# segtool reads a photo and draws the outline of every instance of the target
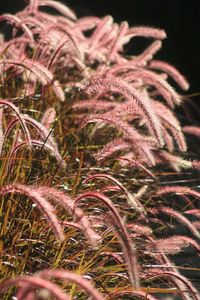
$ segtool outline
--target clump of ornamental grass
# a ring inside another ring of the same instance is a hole
[[[132,27],[126,22],[116,24],[111,16],[99,17],[92,16],[80,18],[69,8],[61,3],[51,0],[29,0],[28,5],[15,15],[5,14],[0,17],[0,22],[5,25],[0,38],[0,202],[0,289],[1,299],[55,299],[59,300],[76,299],[165,299],[168,295],[170,299],[199,300],[199,287],[194,279],[199,270],[200,241],[200,211],[199,206],[200,192],[194,184],[200,165],[195,149],[195,144],[200,136],[200,126],[193,116],[199,116],[198,106],[182,94],[190,88],[187,81],[176,68],[167,62],[155,59],[166,35],[165,30],[143,26]],[[149,43],[146,49],[136,55],[126,54],[126,45],[137,37],[148,39]]]

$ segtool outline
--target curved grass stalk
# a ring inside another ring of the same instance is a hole
[[[3,196],[7,195],[9,193],[16,193],[22,195],[24,195],[29,198],[36,204],[37,204],[43,214],[53,230],[56,236],[61,242],[64,241],[64,235],[58,220],[55,214],[55,211],[53,206],[33,187],[20,184],[10,184],[12,185],[7,185],[0,187],[0,195]]]
[[[27,128],[25,120],[23,114],[21,114],[18,108],[12,103],[9,100],[5,99],[0,99],[0,104],[7,106],[11,109],[13,110],[17,117],[23,129],[24,133],[26,137],[27,143],[30,148],[32,147],[32,142],[28,128]]]
[[[111,225],[115,227],[114,228],[121,242],[127,266],[127,269],[131,283],[133,287],[134,288],[138,289],[139,287],[138,265],[137,261],[136,252],[135,248],[130,239],[127,231],[120,216],[115,208],[109,198],[108,198],[103,194],[96,192],[92,192],[88,191],[82,194],[81,194],[75,199],[75,203],[79,203],[82,199],[91,198],[95,198],[101,201],[107,207],[110,212],[110,216],[109,217]]]
[[[2,283],[0,283],[0,294],[2,294],[11,287],[14,286],[20,286],[23,284],[25,284],[26,293],[27,293],[27,289],[31,289],[29,290],[41,288],[46,290],[50,292],[50,294],[54,296],[57,300],[70,300],[70,297],[66,294],[63,293],[58,286],[52,283],[47,280],[33,276],[20,276],[22,277],[17,277],[13,279],[10,279]],[[23,290],[21,290],[21,295],[24,296],[23,294]],[[25,298],[21,298],[21,300],[23,299]]]
[[[161,147],[164,143],[162,136],[160,123],[156,116],[154,112],[151,108],[150,101],[147,97],[145,97],[141,94],[129,84],[125,81],[121,79],[116,79],[110,78],[108,79],[95,79],[91,80],[89,84],[85,87],[85,92],[89,94],[105,93],[109,92],[114,93],[118,93],[122,95],[130,101],[132,101],[145,117],[150,131],[152,132]]]
[[[112,182],[117,185],[124,194],[126,196],[128,203],[134,210],[143,215],[143,214],[145,215],[146,213],[144,208],[140,202],[138,201],[140,200],[134,199],[134,198],[126,188],[116,179],[110,175],[106,174],[93,174],[95,175],[91,175],[84,180],[83,183],[84,184],[85,184],[94,179],[106,179]]]

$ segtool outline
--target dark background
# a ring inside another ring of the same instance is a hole
[[[200,92],[200,0],[130,0],[108,1],[102,0],[98,1],[92,0],[88,1],[80,0],[68,0],[62,2],[67,4],[77,12],[78,16],[91,15],[103,16],[109,14],[113,15],[116,21],[128,20],[131,25],[149,25],[162,28],[166,30],[168,36],[167,40],[164,41],[163,48],[156,57],[161,58],[175,65],[188,79],[191,84],[190,92]],[[28,0],[8,0],[4,1],[0,0],[0,13],[9,12],[11,13],[22,9],[27,1]]]

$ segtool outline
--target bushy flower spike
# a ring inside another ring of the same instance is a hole
[[[38,0],[38,5],[41,6],[46,6],[54,8],[56,10],[66,17],[72,19],[72,20],[76,20],[77,18],[75,14],[70,8],[63,4],[56,1],[50,0],[40,0],[39,2]]]
[[[198,218],[200,218],[200,210],[198,209],[191,209],[183,212],[186,214],[191,214]]]
[[[36,204],[37,204],[40,209],[53,230],[55,234],[60,241],[64,241],[64,235],[58,220],[55,214],[55,211],[53,206],[33,187],[20,184],[12,184],[10,185],[2,186],[0,189],[0,195],[3,196],[7,195],[9,193],[17,193],[21,195],[24,195],[29,198]]]
[[[157,248],[156,252],[162,252],[168,254],[176,254],[183,250],[183,248],[190,246],[190,245],[194,247],[199,253],[200,255],[200,247],[198,243],[193,239],[186,236],[178,235],[174,235],[176,236],[167,237],[169,238],[159,239],[155,240],[156,248]],[[154,252],[154,245],[149,245],[148,249],[150,250],[148,251]]]
[[[37,14],[38,9],[40,0],[29,0],[29,3],[26,9],[28,11],[32,14]]]
[[[147,85],[151,85],[155,87],[158,93],[161,94],[171,108],[174,108],[175,103],[176,104],[180,104],[181,100],[180,97],[170,85],[164,80],[163,80],[161,76],[149,70],[141,69],[134,69],[136,70],[132,70],[125,72],[127,73],[122,74],[122,78],[127,81],[133,81],[142,80],[143,84]]]
[[[197,191],[189,187],[185,186],[166,186],[164,187],[160,187],[158,191],[155,193],[159,196],[169,194],[175,194],[180,195],[180,196],[185,194],[190,195],[198,199],[200,199],[200,192]]]
[[[193,135],[199,138],[200,138],[200,127],[194,126],[184,126],[183,128],[183,132],[187,134]]]
[[[163,125],[165,125],[165,123],[168,123],[170,127],[172,127],[177,131],[181,132],[181,127],[180,123],[172,111],[166,106],[162,103],[158,101],[152,100],[152,104],[156,114],[157,114],[159,118],[163,120]]]
[[[148,124],[149,129],[153,134],[156,138],[161,146],[163,145],[163,140],[159,121],[156,116],[154,112],[151,108],[149,99],[148,98],[144,98],[139,92],[122,80],[109,78],[110,79],[95,79],[91,80],[89,84],[85,87],[85,92],[89,94],[105,93],[107,92],[118,93],[122,95],[129,100],[134,102],[136,105],[141,111],[144,115]]]
[[[9,60],[0,60],[0,65],[5,65],[3,64],[10,66],[16,66],[26,70],[30,71],[30,73],[28,77],[29,80],[35,81],[35,79],[34,78],[30,76],[32,72],[33,73],[38,81],[43,85],[52,85],[52,87],[55,93],[60,101],[64,102],[64,93],[60,86],[59,82],[57,80],[53,80],[54,78],[53,74],[44,66],[40,63],[35,61],[32,61],[27,58],[24,61],[20,62]]]
[[[60,159],[61,161],[61,157],[58,150],[57,145],[52,135],[51,131],[50,131],[44,126],[39,122],[27,115],[24,115],[24,119],[27,125],[28,124],[29,124],[33,126],[33,128],[35,128],[40,136],[40,137],[45,143],[47,142],[53,148],[54,148],[55,153],[58,158],[60,155]]]
[[[47,142],[42,141],[38,140],[32,140],[32,145],[49,151],[51,155],[53,155],[56,159],[59,165],[62,165],[63,169],[66,165],[66,164],[62,157],[61,156],[59,152],[56,151],[54,147]],[[20,142],[22,143],[17,143],[13,148],[9,156],[10,156],[10,160],[16,152],[21,148],[25,146],[27,146],[27,142]]]
[[[186,226],[193,235],[195,237],[198,239],[200,239],[200,234],[199,232],[191,222],[184,216],[180,213],[176,211],[171,208],[167,207],[161,207],[157,209],[156,208],[150,209],[151,213],[156,214],[163,213],[168,215],[172,217],[185,226]]]
[[[138,160],[131,158],[131,159],[127,157],[123,156],[125,157],[121,156],[123,157],[118,157],[118,160],[124,163],[126,164],[124,165],[128,165],[130,166],[138,169],[144,171],[144,173],[145,173],[156,181],[157,181],[157,179],[155,175],[150,170],[145,167],[143,163],[138,161]]]
[[[44,197],[50,200],[53,200],[57,202],[65,208],[74,218],[76,222],[80,225],[85,236],[89,243],[94,246],[100,241],[101,241],[101,237],[92,229],[89,221],[87,217],[84,213],[80,208],[76,207],[74,201],[65,193],[61,191],[51,187],[37,187],[37,191]]]
[[[65,295],[57,285],[52,283],[45,279],[34,276],[20,276],[22,277],[17,277],[13,279],[10,279],[0,284],[0,294],[2,294],[11,287],[16,285],[18,286],[22,286],[20,285],[25,284],[26,288],[26,290],[28,286],[29,290],[41,288],[47,290],[50,294],[51,295],[55,297],[55,299],[60,300],[69,300],[70,298],[66,293]]]
[[[33,37],[33,35],[30,29],[24,24],[20,18],[14,15],[10,14],[5,14],[0,16],[0,22],[2,21],[6,21],[10,23],[11,24],[16,25],[14,26],[18,27],[20,26],[24,31],[29,39],[32,41],[34,40]]]
[[[170,167],[176,171],[176,172],[180,172],[182,168],[183,169],[190,169],[192,166],[192,162],[186,160],[179,156],[176,156],[172,154],[167,152],[168,151],[161,150],[163,151],[156,151],[156,158],[157,160],[156,165],[165,165],[172,166]]]
[[[40,40],[40,44],[47,43],[50,41],[53,43],[51,44],[55,44],[54,40],[52,39],[56,37],[52,34],[54,33],[57,34],[55,33],[59,34],[57,38],[61,40],[61,44],[62,43],[64,39],[65,41],[63,45],[67,45],[68,51],[69,53],[73,54],[82,60],[83,60],[83,53],[80,52],[80,48],[75,34],[71,29],[61,25],[57,24],[51,24],[47,26],[46,27],[41,33]],[[40,46],[37,47],[41,47],[41,44]]]
[[[32,147],[32,141],[30,135],[30,133],[26,125],[26,123],[24,117],[22,113],[20,113],[19,109],[8,99],[0,99],[0,104],[6,106],[7,106],[12,110],[13,110],[17,117],[23,129],[24,133],[26,137],[27,143],[30,148]]]
[[[118,103],[102,101],[100,100],[95,100],[94,98],[94,101],[90,100],[83,100],[79,102],[73,104],[73,109],[78,110],[90,110],[95,112],[104,110],[107,111],[118,106]]]
[[[53,80],[53,74],[48,70],[41,64],[38,62],[34,62],[26,58],[25,61],[20,62],[9,60],[0,60],[0,65],[8,65],[8,67],[15,66],[20,67],[29,71],[34,74],[39,81],[44,85],[51,84]]]
[[[184,152],[188,149],[187,148],[186,142],[178,120],[177,119],[173,114],[170,109],[169,109],[163,104],[157,101],[153,100],[151,100],[152,106],[154,111],[162,124],[161,131],[167,146],[170,141],[168,140],[173,137],[176,142],[179,149],[179,150]],[[141,117],[141,112],[136,108],[134,104],[129,101],[126,102],[122,104],[118,104],[110,113],[116,116],[126,118],[132,120],[134,120],[134,118]],[[166,128],[167,129],[171,131],[171,135],[170,135],[166,132]]]
[[[95,300],[104,300],[104,298],[93,286],[89,281],[82,276],[78,274],[69,271],[61,270],[52,270],[54,271],[48,270],[44,270],[38,273],[38,275],[39,277],[47,279],[48,278],[53,278],[61,280],[65,280],[76,284],[82,288],[87,293],[89,297]]]
[[[184,299],[189,300],[191,300],[191,297],[188,295],[187,297],[185,294],[188,293],[192,296],[192,299],[199,300],[200,300],[200,297],[198,292],[195,287],[191,284],[189,280],[188,280],[183,276],[174,272],[166,271],[159,271],[159,272],[158,274],[154,275],[150,278],[153,278],[151,279],[161,277],[167,278],[170,280],[172,280],[173,277],[177,280],[184,284],[185,287],[186,285],[187,290],[185,291],[181,291],[181,295],[182,297],[184,293],[184,295]],[[157,273],[158,271],[156,271],[154,272]]]
[[[153,271],[148,269],[148,274],[155,273],[162,274],[166,272],[169,273],[171,273],[171,276],[169,276],[169,280],[174,283],[174,284],[177,288],[177,294],[181,296],[183,300],[192,300],[194,299],[193,296],[196,295],[196,291],[195,287],[192,285],[188,279],[181,275],[176,267],[172,262],[172,261],[168,259],[168,258],[164,253],[160,253],[160,254],[156,256],[156,261],[160,264],[164,264],[165,268],[162,270],[161,270],[157,268],[154,270]],[[173,268],[173,272],[169,271],[169,268]],[[148,278],[151,278],[151,276],[148,276]],[[149,239],[153,239],[149,237]],[[194,290],[195,292],[193,295]],[[195,300],[197,300],[196,297]],[[188,286],[187,284],[188,282]],[[186,288],[187,286],[187,290]]]
[[[108,76],[112,76],[110,75],[116,76],[117,74],[118,73],[123,72],[140,67],[142,67],[146,66],[149,60],[151,60],[155,53],[161,48],[162,44],[162,42],[160,41],[154,41],[143,53],[137,56],[132,57],[131,60],[120,63],[114,64],[108,69],[106,69],[106,75]]]
[[[161,39],[161,40],[166,38],[166,32],[164,30],[156,28],[148,27],[139,26],[137,27],[133,27],[129,28],[128,33],[127,31],[127,36],[135,37],[136,36],[146,37],[148,38]]]
[[[89,281],[82,276],[78,274],[69,271],[63,270],[43,270],[32,276],[22,277],[22,281],[25,281],[24,278],[27,279],[27,278],[31,280],[37,278],[36,282],[39,282],[40,278],[41,279],[41,283],[45,282],[47,283],[47,287],[45,289],[48,296],[50,296],[51,292],[51,287],[55,286],[55,292],[54,296],[55,296],[57,291],[58,295],[56,299],[60,300],[61,290],[58,289],[58,287],[50,282],[49,280],[50,278],[68,281],[77,285],[81,287],[88,295],[91,299],[98,300],[104,300],[104,298],[93,286]],[[30,287],[27,283],[26,286],[21,288],[19,292],[18,290],[17,298],[22,300],[27,294],[29,290],[30,292]],[[64,293],[62,293],[62,299],[69,299],[68,295],[64,295]],[[59,291],[60,291],[60,295],[59,296]],[[48,288],[50,285],[50,289]]]
[[[179,85],[183,90],[188,90],[189,88],[189,83],[187,81],[179,71],[173,66],[165,62],[157,60],[152,60],[149,65],[150,68],[153,69],[159,70],[165,72],[171,76]]]
[[[51,107],[47,109],[44,114],[41,120],[41,122],[48,131],[56,119],[56,112],[54,108],[52,107]]]
[[[90,16],[88,17],[82,17],[82,18],[77,20],[77,21],[74,25],[75,29],[79,29],[84,32],[85,31],[91,30],[92,29],[98,25],[98,24],[101,20],[101,19],[95,16]]]
[[[123,122],[119,117],[112,117],[112,115],[108,114],[99,114],[97,115],[92,115],[84,119],[81,125],[81,128],[85,126],[87,124],[93,122],[97,122],[99,121],[108,123],[109,125],[113,125],[115,126],[123,132],[125,141],[129,144],[130,149],[137,155],[139,153],[140,158],[144,157],[148,158],[148,163],[151,165],[155,165],[155,160],[152,151],[152,141],[139,134],[137,130],[127,123]],[[148,139],[148,144],[147,142],[145,143]]]
[[[126,33],[128,29],[128,23],[126,22],[122,22],[122,23],[119,28],[116,38],[114,39],[112,45],[111,43],[110,52],[108,56],[108,59],[111,60],[121,48],[121,39]]]
[[[116,152],[119,151],[123,151],[127,149],[129,149],[130,146],[128,142],[121,138],[117,138],[112,141],[108,143],[100,150],[96,153],[95,158],[98,162],[103,161],[107,158],[112,155]]]
[[[128,190],[116,179],[110,175],[106,174],[95,174],[86,178],[83,182],[85,184],[94,179],[105,179],[110,181],[117,185],[124,194],[126,196],[129,206],[133,208],[136,211],[141,214],[146,214],[145,211],[144,207],[142,205],[139,201],[139,200],[134,199],[134,198]]]
[[[147,49],[143,51],[143,53],[132,59],[131,63],[133,67],[145,67],[149,61],[151,61],[153,57],[160,49],[162,45],[162,42],[159,40],[157,40],[153,42]],[[127,67],[129,65],[131,64],[127,63]]]
[[[12,56],[12,54],[10,50],[10,48],[13,48],[13,46],[18,47],[16,46],[25,45],[30,45],[28,46],[32,45],[33,47],[33,44],[30,44],[30,39],[29,39],[25,37],[16,37],[9,41],[4,43],[1,47],[0,45],[0,50],[2,54],[4,53],[8,54]]]
[[[112,204],[110,200],[103,194],[96,192],[90,191],[92,192],[88,191],[82,194],[81,194],[75,199],[75,203],[79,203],[82,199],[91,198],[95,198],[103,202],[103,203],[108,209],[110,213],[109,220],[111,217],[111,225],[115,227],[113,228],[115,229],[120,240],[123,248],[123,252],[126,260],[127,265],[127,269],[130,279],[132,286],[137,289],[139,288],[139,280],[137,266],[137,262],[136,251],[134,246],[129,237],[128,233],[124,224],[120,216],[115,208]]]
[[[113,22],[113,18],[110,16],[106,16],[99,22],[96,29],[90,39],[90,43],[89,50],[91,53],[97,47],[100,40],[109,28]]]

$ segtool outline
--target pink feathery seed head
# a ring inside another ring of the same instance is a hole
[[[157,101],[152,100],[152,104],[155,112],[160,119],[163,125],[162,131],[165,138],[166,144],[170,143],[169,145],[172,150],[173,150],[173,145],[175,141],[180,151],[185,152],[187,151],[187,146],[184,135],[179,122],[175,115],[174,115],[172,111],[163,104]],[[170,139],[172,139],[173,137],[172,145]],[[170,134],[169,136],[169,132],[170,130]]]
[[[48,24],[42,32],[41,31],[40,42],[42,43],[46,40],[54,40],[55,38],[56,37],[52,34],[56,34],[58,35],[58,39],[63,39],[64,35],[66,38],[65,44],[68,42],[70,42],[70,44],[68,43],[68,51],[72,53],[78,57],[82,60],[83,60],[83,53],[80,52],[81,48],[79,44],[79,42],[75,32],[71,28],[58,24]]]
[[[187,278],[183,276],[177,271],[176,270],[172,272],[173,271],[163,271],[158,269],[150,272],[152,273],[149,279],[151,278],[151,280],[154,278],[160,278],[158,277],[168,278],[168,280],[170,280],[175,283],[175,284],[181,292],[180,296],[185,300],[191,300],[191,297],[187,294],[189,293],[191,294],[193,298],[192,299],[199,300],[200,300],[200,298],[199,294],[197,290],[193,285]]]
[[[112,45],[114,45],[117,38],[117,36],[119,32],[119,26],[117,23],[113,23],[104,35],[101,40],[99,47],[97,47],[96,51],[101,50],[105,53],[105,58],[108,59],[110,49],[112,48]],[[112,57],[112,59],[110,55],[110,59],[111,58],[114,62],[117,54],[117,50],[118,52],[120,47],[119,45],[119,49],[117,45],[116,52],[115,50]],[[110,63],[108,60],[108,65],[110,65]]]
[[[162,29],[155,28],[151,27],[140,26],[136,27],[130,27],[127,33],[127,35],[129,35],[133,37],[138,36],[146,37],[148,38],[152,38],[160,40],[164,39],[168,36],[166,36],[166,32]]]
[[[126,33],[128,29],[128,23],[126,22],[122,22],[120,26],[116,37],[111,45],[110,54],[109,52],[108,59],[112,59],[121,48],[122,46],[122,38]]]
[[[19,62],[20,61],[8,60],[0,60],[0,64],[10,67],[13,66],[17,66],[21,68],[29,71],[34,74],[39,81],[44,85],[51,84],[53,80],[53,74],[40,63],[35,61],[34,62],[30,59],[26,58],[25,61]]]
[[[146,97],[145,97],[141,94],[129,84],[123,80],[122,80],[110,78],[106,79],[97,79],[91,80],[89,84],[84,89],[86,93],[91,94],[103,93],[107,92],[118,93],[122,95],[130,101],[134,101],[135,104],[141,111],[145,117],[150,131],[151,131],[156,138],[160,146],[164,146],[164,143],[161,130],[161,126],[159,120],[156,116],[154,112],[151,108],[150,100]]]
[[[99,17],[94,16],[90,16],[88,17],[83,17],[77,20],[75,24],[74,23],[74,28],[76,29],[80,29],[81,31],[85,31],[90,30],[97,26],[101,20]]]
[[[193,239],[186,236],[176,235],[163,239],[159,239],[155,240],[155,245],[154,243],[148,247],[149,251],[154,251],[155,246],[157,250],[156,251],[162,252],[168,254],[176,254],[183,250],[185,248],[191,245],[192,246],[199,252],[200,252],[200,247],[198,243]]]
[[[60,241],[64,241],[64,235],[58,220],[55,213],[54,208],[34,187],[20,184],[13,184],[9,185],[1,186],[0,191],[0,195],[4,196],[5,195],[9,193],[17,193],[21,195],[24,195],[31,199],[35,204],[37,204],[41,211],[42,212],[49,223],[55,234]]]
[[[38,192],[43,196],[48,199],[51,199],[55,201],[61,205],[74,217],[75,217],[76,222],[80,225],[85,236],[88,241],[92,246],[96,246],[97,244],[101,242],[101,236],[92,229],[89,219],[87,217],[81,209],[75,206],[74,202],[69,195],[57,189],[48,187],[37,187]]]
[[[31,31],[28,27],[28,26],[25,25],[20,18],[15,15],[9,14],[5,14],[0,16],[0,22],[5,20],[6,21],[10,23],[11,24],[16,25],[14,26],[18,27],[20,26],[30,40],[30,41],[34,41],[33,35]]]
[[[34,129],[36,129],[41,138],[44,142],[47,142],[56,150],[54,151],[57,152],[57,155],[59,151],[58,150],[57,145],[53,137],[52,132],[45,127],[42,123],[42,122],[37,121],[33,118],[28,115],[24,115],[24,118],[27,124],[31,125]],[[61,155],[60,158],[61,160]],[[46,117],[47,119],[47,116]]]
[[[97,112],[97,111],[101,111],[103,110],[108,111],[118,106],[118,103],[110,102],[105,101],[96,99],[92,99],[90,100],[82,100],[78,102],[73,104],[72,108],[78,110],[91,110]]]
[[[97,179],[101,179],[108,180],[112,182],[118,186],[125,195],[127,199],[129,205],[133,208],[138,212],[141,214],[145,214],[145,210],[144,208],[139,201],[140,200],[134,199],[134,198],[128,190],[116,179],[110,175],[106,174],[95,174],[86,178],[83,182],[83,184],[85,184],[92,180]]]
[[[149,160],[148,161],[147,163],[151,165],[155,165],[155,161],[154,156],[151,150],[152,150],[152,141],[145,137],[139,134],[137,130],[131,125],[123,121],[118,117],[113,116],[111,113],[103,113],[105,114],[101,114],[91,115],[85,118],[82,121],[80,128],[83,128],[87,124],[93,122],[100,122],[106,123],[112,126],[114,126],[122,132],[124,136],[124,139],[129,145],[130,150],[137,153],[140,157],[144,157]]]
[[[60,300],[68,300],[70,299],[68,295],[63,293],[59,287],[55,284],[54,284],[47,280],[34,276],[23,276],[19,277],[15,277],[17,278],[7,280],[1,283],[0,284],[0,294],[2,294],[7,291],[10,287],[15,286],[21,286],[25,284],[25,288],[27,291],[28,287],[30,290],[35,289],[35,290],[39,288],[42,289],[44,289],[50,292],[51,295],[55,297],[55,299]],[[23,292],[22,290],[21,293]]]
[[[56,118],[56,112],[54,108],[52,107],[48,108],[44,113],[43,118],[42,116],[41,123],[47,128],[45,129],[50,129],[50,128],[54,122]]]
[[[152,59],[152,58],[161,47],[162,46],[162,42],[160,41],[154,41],[147,49],[143,51],[140,55],[131,57],[129,60],[122,63],[113,64],[107,71],[106,69],[106,76],[110,76],[113,75],[117,76],[118,73],[122,73],[131,69],[139,68],[144,67],[146,66],[148,61]]]
[[[199,219],[200,219],[200,209],[196,209],[194,208],[195,209],[191,209],[183,212],[186,214],[189,214],[190,216],[190,214],[194,216]]]
[[[105,16],[98,24],[95,30],[90,39],[89,53],[95,50],[99,45],[99,43],[104,34],[108,31],[111,26],[113,22],[113,20],[112,16]]]
[[[115,207],[112,203],[109,198],[105,196],[105,195],[98,192],[90,191],[88,191],[82,194],[81,194],[75,199],[75,203],[79,203],[82,199],[91,198],[95,198],[99,200],[106,206],[110,213],[109,218],[107,218],[116,231],[123,248],[123,252],[126,260],[127,265],[127,269],[130,279],[132,286],[137,289],[139,288],[139,283],[138,266],[136,254],[136,250],[134,246],[129,237],[129,235],[123,222],[118,212]]]
[[[24,115],[23,117],[26,124],[30,125],[36,130],[40,137],[37,136],[37,138],[41,138],[41,140],[33,140],[32,138],[31,142],[33,146],[35,145],[40,146],[48,150],[54,155],[57,160],[57,161],[61,163],[64,168],[65,164],[59,152],[56,142],[55,142],[51,133],[51,132],[44,127],[42,123],[39,122],[27,115]],[[6,129],[4,137],[4,141],[7,138],[10,132],[14,126],[18,121],[18,119],[16,118],[10,123]],[[19,143],[15,146],[19,147]],[[13,147],[13,152],[15,152],[14,148]],[[25,143],[22,144],[25,145]]]
[[[129,143],[125,142],[125,140],[121,138],[117,138],[112,141],[108,143],[100,150],[96,153],[95,158],[98,162],[103,161],[108,157],[114,154],[114,153],[118,151],[122,151],[128,149],[130,147]]]
[[[6,42],[4,42],[4,45],[3,43],[1,51],[2,53],[6,52],[10,54],[9,50],[17,46],[23,45],[28,46],[26,45],[33,47],[34,47],[34,43],[30,43],[30,39],[26,37],[17,37],[13,38],[13,39]]]
[[[27,8],[27,9],[30,14],[37,14],[38,9],[39,5],[39,0],[29,0],[29,4]]]
[[[153,172],[146,168],[143,161],[139,161],[139,159],[127,158],[129,157],[125,156],[123,157],[119,157],[118,159],[123,162],[127,162],[128,165],[132,167],[134,167],[138,169],[143,171],[155,181],[157,181],[157,177],[153,174]]]
[[[183,130],[184,133],[193,135],[199,138],[200,138],[200,127],[194,126],[185,126],[184,125]]]
[[[171,108],[173,108],[175,104],[180,104],[181,100],[180,96],[179,96],[173,88],[169,85],[167,81],[163,79],[160,75],[153,72],[153,71],[140,68],[136,69],[134,69],[127,72],[123,74],[122,78],[127,81],[132,81],[140,79],[144,82],[144,84],[150,85],[154,86],[159,94],[161,94]]]
[[[157,60],[153,60],[149,63],[149,67],[152,69],[154,69],[166,72],[168,74],[177,82],[182,89],[186,91],[187,90],[189,89],[189,84],[182,74],[173,66],[165,62]]]
[[[24,133],[26,137],[27,143],[30,149],[32,148],[32,140],[30,134],[30,133],[27,127],[26,122],[22,113],[20,113],[19,109],[9,100],[11,99],[0,99],[0,104],[8,107],[12,110],[13,110],[17,117],[23,129]]]
[[[54,278],[56,279],[68,281],[73,283],[81,287],[88,295],[90,297],[95,300],[104,300],[104,297],[94,287],[91,282],[79,274],[64,270],[43,270],[37,273],[40,278],[48,279],[46,278]]]
[[[192,168],[192,164],[190,161],[186,160],[179,156],[175,156],[175,155],[163,150],[159,151],[155,151],[158,153],[156,153],[157,165],[161,164],[162,165],[170,165],[176,172],[180,172],[182,168],[183,169],[188,169]]]
[[[197,191],[189,187],[185,186],[165,186],[167,187],[162,187],[158,190],[156,194],[159,195],[163,195],[171,193],[174,193],[179,195],[186,194],[190,195],[198,199],[200,199],[200,192]]]
[[[110,192],[120,191],[120,188],[118,186],[114,185],[107,185],[105,186],[99,190],[103,193]]]
[[[86,124],[94,122],[104,122],[116,127],[118,129],[124,133],[124,137],[128,139],[133,141],[138,140],[138,141],[142,140],[142,136],[140,135],[136,129],[129,124],[123,121],[118,117],[114,117],[116,116],[111,114],[113,113],[101,113],[103,114],[98,114],[90,115],[83,120],[81,124],[81,128],[82,128],[87,125]]]
[[[145,67],[147,65],[148,61],[151,61],[154,55],[160,50],[162,46],[162,42],[160,40],[156,40],[146,49],[139,55],[133,58],[130,62],[134,67],[135,64],[135,67]]]
[[[154,110],[159,117],[159,118],[163,119],[164,122],[163,122],[165,126],[165,122],[166,123],[170,124],[170,126],[174,127],[175,130],[180,131],[182,130],[179,121],[176,116],[171,109],[167,107],[167,106],[160,102],[155,100],[151,100],[151,102],[153,106]]]
[[[127,229],[128,227],[129,231],[133,232],[134,235],[135,233],[139,236],[143,236],[147,237],[151,236],[153,232],[151,228],[148,226],[146,226],[134,223],[131,223],[127,224]]]
[[[38,2],[39,6],[45,6],[50,7],[56,10],[66,17],[71,19],[75,21],[76,19],[77,21],[77,18],[75,14],[70,8],[63,4],[57,1],[49,0],[41,0]]]
[[[157,209],[156,208],[150,209],[151,213],[160,214],[158,213],[163,213],[172,217],[182,224],[187,227],[194,236],[195,238],[200,239],[200,234],[198,230],[195,227],[192,222],[190,222],[187,218],[177,211],[174,210],[174,209],[167,207],[161,207]]]

